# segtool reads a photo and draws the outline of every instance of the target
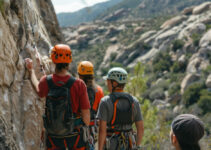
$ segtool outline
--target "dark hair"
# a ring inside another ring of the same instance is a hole
[[[82,79],[85,83],[87,87],[94,87],[94,76],[92,75],[81,75],[79,74],[80,79]]]
[[[173,120],[172,124],[172,128],[173,132],[177,138],[178,141],[180,146],[181,150],[200,150],[200,147],[198,143],[201,138],[203,137],[204,133],[204,126],[202,121],[197,117],[193,115],[189,114],[183,114],[178,116]]]
[[[57,63],[56,66],[56,70],[58,71],[62,71],[62,69],[68,69],[69,65],[69,63]]]

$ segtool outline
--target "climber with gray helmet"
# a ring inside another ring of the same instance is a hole
[[[99,107],[97,114],[97,118],[101,121],[99,121],[98,150],[104,150],[102,149],[113,150],[121,149],[126,150],[132,150],[139,149],[144,131],[143,127],[143,123],[142,116],[139,103],[137,99],[124,91],[125,84],[127,83],[127,75],[128,77],[127,71],[122,68],[118,67],[113,67],[115,68],[110,69],[108,73],[104,78],[107,82],[107,87],[110,94],[102,98]],[[134,122],[137,130],[137,135],[135,136],[132,126]]]

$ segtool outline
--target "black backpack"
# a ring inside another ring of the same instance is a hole
[[[89,99],[89,100],[91,107],[91,121],[93,118],[94,120],[97,112],[92,109],[95,99],[96,91],[95,87],[87,87],[87,91]]]
[[[115,125],[119,125],[132,124],[134,120],[133,115],[134,104],[134,100],[132,96],[131,95],[127,93],[123,93],[119,95],[115,94],[114,95],[113,93],[109,95],[113,104],[113,108],[114,108],[113,112],[113,116],[111,122],[109,123],[112,128],[116,127],[115,126]],[[128,107],[122,108],[120,106],[119,108],[117,104],[123,100],[123,99],[128,101]]]
[[[71,76],[67,83],[60,82],[58,83],[63,84],[62,86],[58,86],[54,84],[51,74],[46,78],[47,80],[49,91],[46,100],[45,115],[43,116],[44,122],[44,126],[48,134],[58,136],[63,136],[68,135],[72,133],[74,129],[74,119],[75,121],[74,115],[72,111],[71,102],[70,89],[76,79],[75,78]]]

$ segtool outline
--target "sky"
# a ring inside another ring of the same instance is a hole
[[[73,12],[88,6],[91,6],[98,3],[107,1],[109,0],[52,0],[56,13],[67,12]]]

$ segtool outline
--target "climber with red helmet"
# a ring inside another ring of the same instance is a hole
[[[26,67],[30,73],[30,77],[33,85],[35,87],[36,91],[41,98],[44,97],[46,98],[45,113],[43,116],[43,120],[46,133],[47,137],[46,140],[46,144],[47,150],[65,150],[69,149],[74,150],[86,150],[86,141],[82,138],[84,137],[83,126],[89,126],[90,122],[90,105],[87,92],[86,85],[81,79],[77,79],[70,75],[68,72],[69,65],[72,61],[72,54],[69,45],[59,44],[53,47],[51,51],[51,58],[56,67],[55,68],[55,73],[49,75],[45,75],[38,81],[33,68],[33,62],[30,58],[25,59]]]
[[[82,79],[85,83],[87,87],[87,90],[90,103],[91,107],[90,113],[91,115],[90,127],[91,139],[92,143],[88,143],[91,144],[89,145],[94,147],[95,144],[97,139],[97,124],[96,115],[101,98],[104,96],[102,88],[94,82],[94,68],[93,64],[89,61],[83,61],[78,64],[78,66],[77,71],[80,79]]]

